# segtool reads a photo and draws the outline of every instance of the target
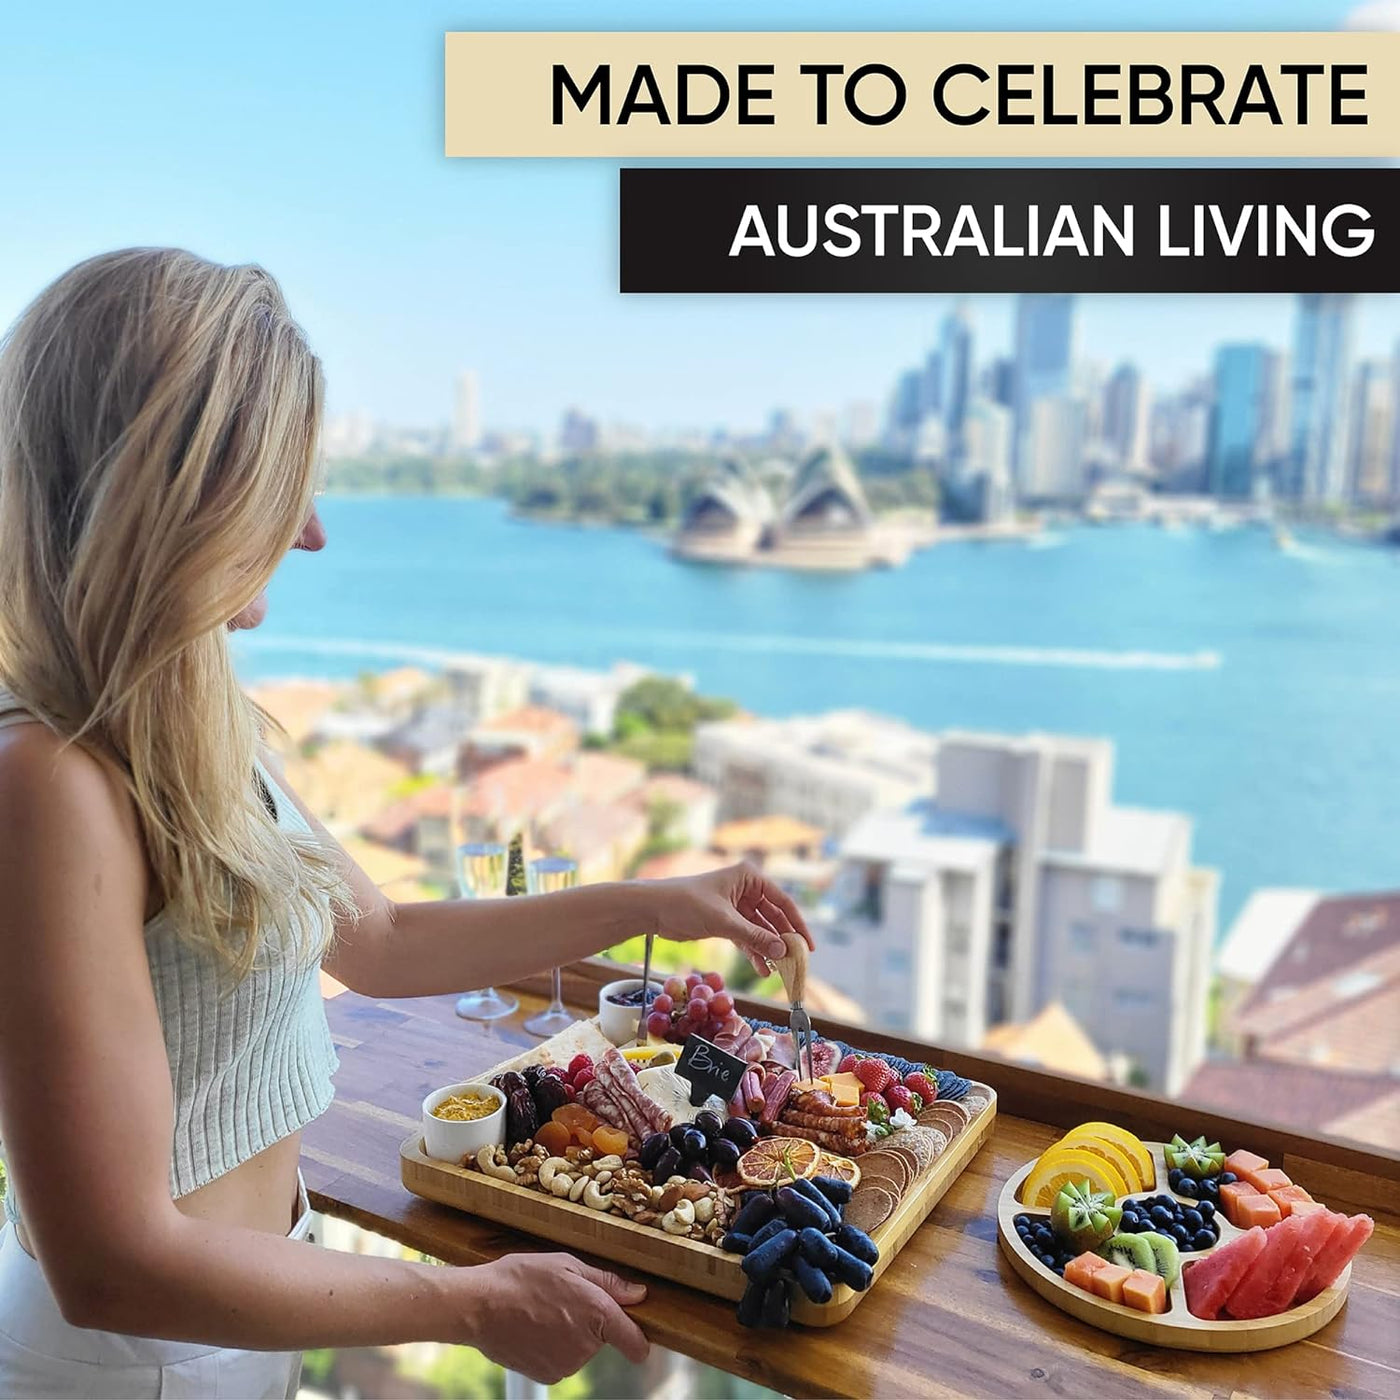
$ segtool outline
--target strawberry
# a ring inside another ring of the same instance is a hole
[[[839,1064],[837,1073],[849,1073],[854,1071],[856,1066],[863,1057],[857,1055],[853,1052],[848,1052],[842,1059]]]
[[[925,1106],[937,1100],[937,1085],[932,1075],[922,1071],[915,1071],[906,1076],[904,1080],[904,1086],[919,1096]]]
[[[881,1094],[873,1092],[866,1095],[865,1104],[868,1120],[884,1125],[888,1120],[890,1115],[890,1105]]]
[[[852,1071],[871,1094],[880,1094],[897,1081],[894,1072],[887,1062],[881,1059],[871,1058],[859,1061]]]
[[[903,1110],[911,1115],[919,1110],[915,1108],[913,1092],[902,1084],[894,1084],[887,1089],[883,1095],[891,1110]]]
[[[590,1056],[585,1053],[579,1053],[570,1061],[567,1070],[567,1077],[570,1082],[574,1082],[579,1072],[585,1069],[592,1073],[594,1069],[594,1063]]]

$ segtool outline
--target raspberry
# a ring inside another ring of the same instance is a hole
[[[914,1094],[906,1087],[898,1083],[888,1088],[883,1095],[891,1110],[897,1110],[901,1109],[912,1115],[916,1110],[914,1104]]]
[[[567,1067],[567,1077],[572,1083],[580,1071],[586,1069],[591,1073],[594,1069],[594,1063],[590,1056],[582,1052],[574,1056]]]
[[[859,1080],[871,1094],[880,1094],[891,1085],[897,1082],[894,1072],[887,1062],[880,1059],[872,1058],[859,1061],[853,1071]]]
[[[596,1077],[591,1064],[578,1070],[574,1077],[572,1085],[576,1092],[580,1091]]]
[[[937,1100],[937,1085],[932,1075],[922,1071],[915,1071],[905,1077],[904,1085],[922,1099],[925,1106]]]

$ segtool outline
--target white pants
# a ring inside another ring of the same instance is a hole
[[[11,1225],[0,1229],[0,1397],[10,1400],[50,1400],[59,1396],[84,1400],[289,1400],[297,1395],[302,1354],[232,1349],[136,1337],[75,1327],[64,1320],[40,1266],[21,1246]],[[312,1218],[303,1187],[300,1193],[301,1213],[288,1238],[308,1239]]]

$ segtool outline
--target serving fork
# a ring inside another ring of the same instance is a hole
[[[810,1018],[803,1005],[803,999],[809,950],[804,939],[795,932],[784,932],[782,936],[786,946],[786,953],[772,963],[779,974],[790,1003],[789,1028],[793,1038],[799,1075],[803,1074],[804,1053],[806,1066],[805,1078],[809,1081],[814,1079],[813,1039],[814,1033]]]

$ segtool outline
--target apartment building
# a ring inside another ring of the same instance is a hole
[[[938,737],[935,797],[871,811],[851,827],[841,844],[841,867],[825,909],[813,974],[843,987],[865,1005],[874,1022],[943,1044],[978,1048],[996,1024],[1029,1021],[1049,1004],[1062,1003],[1104,1056],[1130,1066],[1135,1078],[1161,1092],[1174,1094],[1203,1055],[1218,881],[1214,873],[1191,866],[1189,819],[1180,814],[1119,807],[1111,802],[1114,752],[1111,742],[1034,734],[1021,737],[951,732]]]
[[[936,738],[899,721],[851,710],[782,720],[739,718],[700,724],[696,730],[692,766],[696,777],[718,790],[720,822],[774,814],[784,814],[838,836],[844,834],[864,815],[876,808],[899,808],[932,792]]]

